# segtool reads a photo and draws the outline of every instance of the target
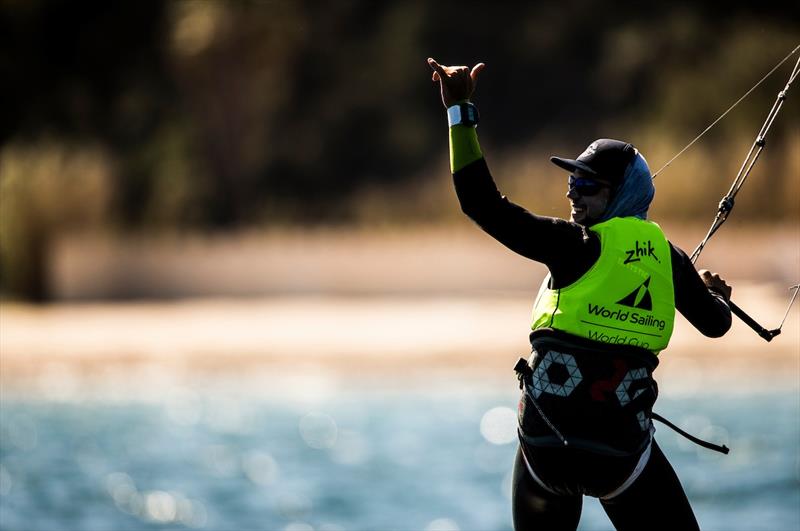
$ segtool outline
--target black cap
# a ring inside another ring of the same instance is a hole
[[[631,144],[611,139],[598,139],[591,143],[582,154],[575,159],[568,159],[557,157],[550,157],[551,162],[562,168],[571,172],[578,169],[608,181],[613,185],[617,185],[621,183],[628,165],[632,162],[636,154],[636,150]]]

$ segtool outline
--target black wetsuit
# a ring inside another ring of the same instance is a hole
[[[551,273],[551,288],[557,289],[570,285],[587,272],[600,256],[600,242],[597,235],[576,223],[561,219],[536,215],[511,202],[498,191],[484,159],[478,159],[453,174],[455,189],[463,211],[485,231],[514,252],[546,265]],[[604,509],[617,529],[697,529],[697,523],[685,493],[674,471],[654,440],[647,464],[634,482],[620,494],[608,500],[600,499]],[[554,493],[542,487],[529,473],[521,448],[518,452],[514,471],[513,514],[515,529],[576,529],[581,514],[582,496],[577,493]],[[686,253],[670,242],[676,309],[703,334],[710,337],[720,337],[730,328],[731,318],[729,307],[722,296],[709,290],[702,281]],[[638,458],[610,458],[575,449],[551,448],[535,448],[524,445],[526,456],[542,465],[541,470],[551,469],[551,476],[578,477],[588,468],[597,476],[619,476],[619,467],[632,467]]]

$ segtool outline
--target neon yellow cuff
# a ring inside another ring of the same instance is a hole
[[[479,144],[475,127],[460,125],[456,125],[450,128],[449,139],[451,172],[456,172],[471,163],[483,157]]]

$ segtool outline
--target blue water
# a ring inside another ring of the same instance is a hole
[[[515,450],[503,421],[516,406],[515,391],[474,393],[468,386],[458,391],[423,393],[412,391],[385,393],[358,389],[321,401],[307,403],[277,399],[193,394],[179,399],[145,402],[77,401],[66,403],[6,398],[0,406],[0,527],[4,530],[254,529],[299,531],[372,530],[511,530],[509,474]],[[660,398],[656,410],[699,435],[726,442],[733,450],[727,457],[688,444],[660,424],[656,436],[682,480],[703,528],[709,530],[800,530],[800,401],[796,390],[754,395],[700,395],[683,399]],[[580,529],[610,529],[610,524],[596,500],[586,499]],[[503,407],[496,432],[480,430],[483,416],[494,407]]]

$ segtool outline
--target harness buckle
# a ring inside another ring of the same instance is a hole
[[[520,357],[519,359],[514,367],[514,371],[517,373],[517,377],[519,382],[519,388],[523,390],[525,379],[532,375],[533,371],[529,365],[526,359]]]

